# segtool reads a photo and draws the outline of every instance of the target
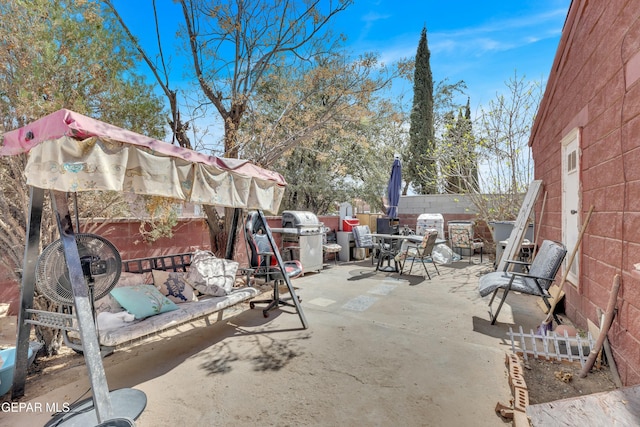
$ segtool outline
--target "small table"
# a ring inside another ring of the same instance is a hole
[[[380,249],[380,253],[376,270],[388,272],[399,272],[398,263],[395,259],[395,256],[400,252],[402,241],[408,241],[415,244],[421,244],[425,236],[415,234],[409,235],[396,235],[376,233],[371,233],[370,235],[381,247],[385,247],[386,244],[388,249]],[[448,242],[446,239],[437,239],[435,243],[437,245]],[[387,265],[383,266],[382,264],[385,259],[387,260]],[[394,259],[395,266],[390,265],[392,259]]]

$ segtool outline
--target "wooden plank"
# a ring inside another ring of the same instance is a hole
[[[539,196],[542,186],[542,180],[533,180],[530,185],[522,205],[505,249],[503,252],[496,271],[503,271],[507,260],[511,260],[516,259],[518,253],[527,228],[530,216],[536,201]]]
[[[588,327],[588,331],[591,332],[592,336],[597,340],[599,336],[600,332],[600,328],[594,323],[589,319],[587,319]]]
[[[618,425],[623,426],[636,426],[640,417],[640,384],[639,385],[599,393],[527,406],[526,411],[532,426],[577,426],[581,425],[602,426]]]
[[[555,301],[563,298],[565,294],[558,285],[553,284],[549,289],[549,292],[552,297],[548,300],[553,308]],[[542,299],[538,299],[537,302],[538,306],[540,307],[544,314],[547,314],[549,310],[544,303]]]
[[[600,328],[594,323],[589,319],[587,319],[588,326],[588,330],[596,340],[599,338],[600,332]],[[602,350],[601,348],[597,357],[596,362],[595,362],[599,370],[601,362],[602,358]]]

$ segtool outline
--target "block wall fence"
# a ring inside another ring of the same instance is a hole
[[[201,217],[179,219],[171,238],[161,238],[152,243],[145,243],[140,232],[140,222],[135,220],[117,219],[107,221],[99,233],[113,243],[120,252],[122,259],[129,259],[156,256],[172,253],[189,252],[199,249],[209,250],[210,246],[206,220]],[[443,215],[446,233],[448,221],[470,220],[474,219],[473,206],[463,195],[428,195],[426,196],[404,196],[400,198],[399,211],[400,226],[406,225],[415,230],[418,216],[423,213],[439,213]],[[19,298],[19,283],[15,281],[10,271],[0,267],[0,303],[11,303],[10,314],[15,314]],[[247,248],[240,233],[236,245],[234,257],[241,265],[248,265]],[[319,221],[333,231],[338,231],[340,226],[340,218],[336,215],[319,216]],[[490,228],[484,223],[476,223],[476,236],[484,239],[490,244],[492,240]],[[266,216],[269,227],[281,227],[281,216]],[[275,242],[281,246],[281,235],[274,233]]]

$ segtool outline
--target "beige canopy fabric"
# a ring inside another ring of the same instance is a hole
[[[282,175],[258,167],[244,160],[218,158],[169,144],[113,126],[67,110],[60,110],[27,126],[4,134],[0,155],[29,154],[25,172],[28,185],[46,189],[74,192],[97,190],[109,190],[146,195],[162,196],[194,203],[238,208],[259,209],[276,214],[283,196],[286,183]]]

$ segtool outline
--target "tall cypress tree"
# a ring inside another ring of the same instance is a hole
[[[464,137],[465,133],[466,123],[461,110],[459,109],[457,119],[453,111],[449,113],[445,116],[445,124],[446,132],[444,133],[441,148],[441,172],[443,176],[443,180],[446,193],[458,194],[464,193],[466,172],[464,159],[466,156],[465,141]]]
[[[434,133],[434,115],[433,80],[430,65],[430,53],[427,42],[427,31],[425,26],[422,30],[415,60],[413,105],[410,117],[410,137],[405,181],[412,183],[414,189],[420,194],[435,194],[437,190],[437,169],[434,157],[435,142]]]
[[[473,134],[470,105],[470,99],[468,98],[465,110],[465,116],[464,114],[468,145],[467,143],[468,156],[467,160],[469,171],[468,170],[469,183],[467,191],[472,192],[480,192],[479,183],[478,161],[475,149],[477,145]]]
[[[470,100],[468,99],[464,111],[460,108],[456,119],[452,111],[445,118],[445,126],[447,130],[443,136],[442,146],[440,146],[440,172],[443,176],[444,188],[446,193],[463,193],[478,192],[479,187],[478,176],[478,170],[475,138],[473,134],[470,107]]]

